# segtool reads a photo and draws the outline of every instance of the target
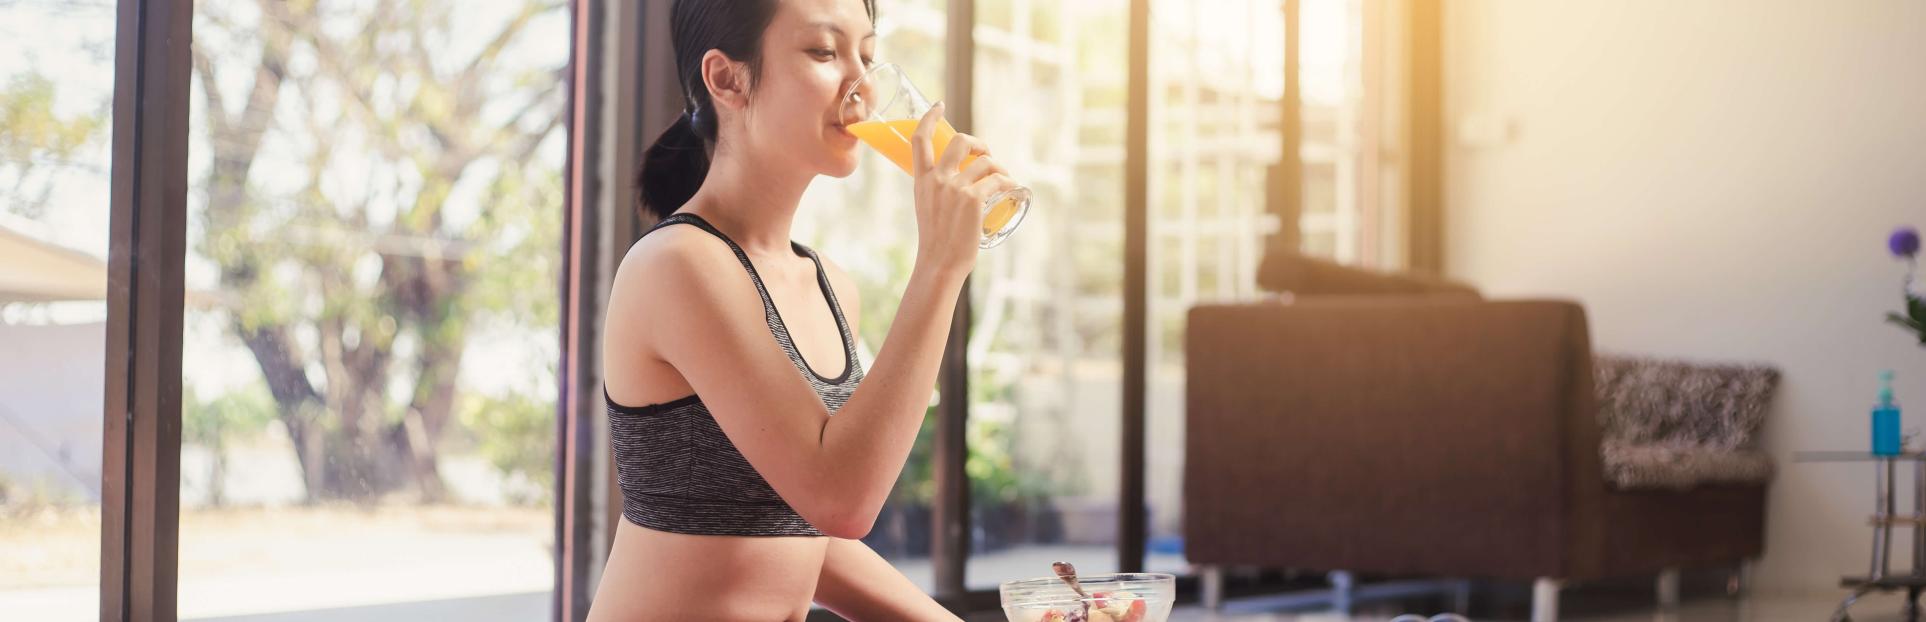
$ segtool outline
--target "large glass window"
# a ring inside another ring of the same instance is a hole
[[[417,619],[524,620],[545,618],[553,582],[555,400],[568,22],[565,4],[549,1],[202,0],[195,8],[190,139],[178,603],[182,619],[289,611],[321,612],[324,619],[365,619],[384,607]]]
[[[1211,3],[1158,0],[1152,7],[1150,79],[1148,291],[1150,322],[1147,352],[1146,483],[1150,513],[1147,570],[1179,573],[1188,569],[1181,555],[1184,400],[1184,324],[1188,308],[1198,303],[1232,301],[1255,296],[1255,271],[1265,237],[1277,229],[1276,217],[1266,211],[1265,180],[1280,151],[1279,123],[1283,90],[1284,14],[1277,0],[1240,0]]]
[[[1000,247],[983,252],[972,280],[973,322],[969,347],[971,399],[966,470],[970,480],[972,548],[965,575],[968,589],[993,589],[1004,579],[1049,575],[1051,561],[1072,561],[1084,572],[1115,571],[1120,475],[1123,252],[1123,157],[1129,4],[1123,0],[981,0],[977,5],[973,133],[986,140],[996,158],[1034,193],[1033,206],[1020,229]]]
[[[114,53],[115,8],[111,2],[0,1],[0,552],[0,617],[25,620],[90,620],[97,616],[99,597],[104,361]]]
[[[1255,277],[1268,237],[1279,229],[1278,218],[1266,210],[1266,179],[1280,159],[1285,66],[1285,3],[1274,0],[1242,0],[1208,3],[1157,0],[1151,32],[1150,239],[1149,256],[1150,330],[1148,358],[1147,493],[1151,511],[1148,569],[1183,572],[1181,521],[1184,407],[1184,333],[1187,310],[1196,304],[1245,301],[1260,296]],[[1397,188],[1395,96],[1388,88],[1399,76],[1382,32],[1398,18],[1379,0],[1299,0],[1298,64],[1302,115],[1300,220],[1301,252],[1347,263],[1377,266],[1395,262]]]
[[[1377,118],[1379,100],[1366,99],[1381,93],[1366,91],[1367,80],[1374,84],[1383,79],[1382,72],[1366,65],[1364,29],[1367,3],[1374,12],[1380,3],[1361,0],[1302,0],[1300,13],[1303,144],[1301,149],[1303,190],[1300,226],[1303,252],[1345,263],[1378,265],[1383,246],[1378,226],[1383,222],[1376,205],[1387,198],[1377,181],[1391,173],[1368,142],[1386,138]],[[1381,60],[1382,54],[1374,54],[1370,60]]]
[[[556,368],[569,4],[555,0],[465,3],[454,0],[200,0],[195,8],[181,451],[179,611],[183,620],[299,611],[342,620],[388,613],[424,619],[542,619],[552,601]],[[976,0],[973,127],[1036,199],[1022,231],[982,257],[973,282],[969,382],[967,436],[972,533],[965,584],[981,590],[1068,559],[1091,573],[1115,569],[1119,504],[1128,0]],[[0,610],[39,620],[90,619],[99,601],[101,428],[115,4],[101,1],[0,0],[0,345],[0,500]],[[1183,320],[1193,304],[1252,299],[1264,241],[1281,225],[1266,208],[1266,177],[1280,160],[1285,18],[1279,0],[1155,1],[1149,46],[1148,568],[1182,573]],[[1373,0],[1300,0],[1301,251],[1353,264],[1398,265],[1399,139],[1396,4]],[[859,351],[872,364],[909,278],[917,238],[909,178],[868,150],[851,178],[819,180],[805,196],[795,236],[846,268],[861,291]],[[927,590],[931,587],[934,407],[868,543]],[[947,21],[945,0],[897,0],[879,8],[879,59],[898,63],[934,99],[944,98]]]
[[[796,218],[794,236],[846,270],[860,290],[859,354],[867,370],[882,345],[912,271],[918,238],[910,176],[866,147],[856,173],[845,179],[819,178],[806,192]],[[934,589],[931,559],[932,504],[935,497],[933,436],[938,417],[932,403],[906,465],[865,542],[926,591]],[[945,86],[945,55],[946,15],[943,0],[901,0],[878,5],[876,61],[897,63],[922,92],[934,100],[942,99]]]

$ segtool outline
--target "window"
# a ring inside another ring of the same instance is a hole
[[[21,620],[91,620],[99,601],[104,360],[114,52],[115,7],[110,3],[36,0],[0,3],[0,269],[0,385],[0,551],[0,610]]]
[[[412,601],[488,602],[486,620],[546,617],[553,587],[555,400],[568,23],[565,5],[533,0],[500,3],[205,0],[195,6],[183,369],[179,609],[182,619],[318,609],[343,620],[369,615],[365,607]],[[417,609],[416,617],[482,618]]]
[[[1147,498],[1151,514],[1147,569],[1182,573],[1182,484],[1184,407],[1184,325],[1188,309],[1196,304],[1246,301],[1261,295],[1254,278],[1268,238],[1282,223],[1267,209],[1266,176],[1280,162],[1285,69],[1285,4],[1274,0],[1198,3],[1160,0],[1153,5],[1151,64],[1149,254],[1150,327],[1147,379]],[[1386,9],[1379,0],[1299,0],[1298,5],[1302,138],[1301,251],[1347,263],[1377,266],[1394,262],[1395,205],[1394,131],[1383,121],[1391,96],[1380,26]]]
[[[640,23],[624,5],[528,0],[475,4],[444,0],[203,0],[195,5],[191,58],[188,99],[187,240],[186,273],[179,490],[180,507],[178,565],[130,566],[130,593],[177,577],[180,619],[300,612],[308,618],[545,619],[554,600],[558,363],[564,347],[559,304],[563,259],[613,262],[592,245],[562,248],[570,52],[587,53],[601,97],[674,79],[632,34]],[[1181,495],[1185,311],[1199,303],[1252,299],[1265,241],[1286,228],[1307,252],[1354,264],[1395,267],[1403,261],[1402,192],[1402,4],[1377,0],[1155,0],[1149,45],[1147,247],[1124,248],[1130,0],[975,0],[975,16],[950,15],[945,0],[900,0],[881,7],[879,58],[901,64],[927,95],[944,98],[950,20],[971,20],[972,127],[1036,199],[1021,232],[981,257],[971,290],[969,395],[942,397],[970,404],[964,458],[973,548],[960,560],[966,588],[982,592],[1065,559],[1092,573],[1118,568],[1120,499],[1123,354],[1128,329],[1147,331],[1148,570],[1184,573]],[[0,0],[0,140],[0,343],[10,347],[0,379],[0,548],[12,554],[0,563],[0,611],[91,618],[100,600],[102,377],[103,344],[106,278],[107,232],[116,5],[98,1]],[[862,295],[859,353],[872,366],[911,272],[917,238],[910,178],[869,151],[849,179],[820,179],[805,195],[794,235],[849,271]],[[928,591],[939,573],[931,565],[935,408],[867,543]],[[1134,249],[1148,254],[1148,326],[1124,327],[1124,256]],[[653,102],[616,104],[581,152],[606,155]],[[1282,161],[1302,166],[1296,222],[1279,222],[1267,181]],[[1300,119],[1285,119],[1285,30],[1292,19],[1299,27]],[[581,184],[583,205],[606,207],[611,180]],[[169,526],[147,503],[127,501],[131,520]],[[182,146],[163,136],[132,155],[172,154]],[[571,9],[621,26],[586,25],[572,32]],[[143,201],[182,180],[150,176]],[[137,319],[171,318],[116,296]],[[150,50],[189,42],[148,36]],[[153,358],[121,370],[139,379]],[[142,74],[122,82],[156,88]]]
[[[1303,132],[1302,251],[1345,263],[1376,267],[1397,267],[1403,252],[1392,241],[1398,239],[1400,220],[1392,206],[1400,203],[1399,127],[1388,114],[1399,109],[1394,60],[1385,31],[1395,27],[1399,4],[1372,0],[1303,0],[1301,5],[1302,59],[1301,68]]]
[[[1161,0],[1153,5],[1151,63],[1149,253],[1150,332],[1147,356],[1146,487],[1150,513],[1147,570],[1179,573],[1188,569],[1182,559],[1181,522],[1184,406],[1183,327],[1187,309],[1197,303],[1246,299],[1255,295],[1255,269],[1266,237],[1277,229],[1276,217],[1266,211],[1264,174],[1276,163],[1281,143],[1279,124],[1283,86],[1284,17],[1280,1],[1258,0],[1205,4]]]
[[[973,133],[984,140],[1000,163],[1034,192],[1032,207],[1020,229],[1000,246],[981,253],[972,281],[973,322],[969,345],[971,405],[965,470],[970,480],[972,547],[965,574],[967,588],[993,590],[1004,580],[1050,575],[1052,561],[1070,561],[1085,573],[1117,570],[1122,359],[1123,208],[1122,159],[1128,3],[1122,0],[1065,3],[1046,0],[985,0],[977,5]]]

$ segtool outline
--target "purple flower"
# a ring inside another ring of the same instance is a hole
[[[1921,242],[1918,231],[1911,227],[1899,227],[1891,235],[1888,242],[1890,251],[1896,256],[1903,257],[1912,257],[1919,251]]]

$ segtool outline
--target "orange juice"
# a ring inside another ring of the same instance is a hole
[[[847,126],[847,130],[890,160],[906,172],[913,173],[913,158],[910,139],[918,123],[917,118],[885,121],[863,121]],[[1017,206],[1015,200],[1005,199],[989,210],[984,219],[983,231],[988,234],[1000,231],[1016,213]],[[933,152],[940,156],[956,134],[952,125],[945,119],[940,121],[932,135]],[[965,156],[962,166],[966,168],[975,160],[975,156]]]

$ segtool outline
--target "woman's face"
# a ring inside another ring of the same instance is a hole
[[[753,153],[791,163],[811,173],[845,177],[854,171],[858,161],[858,140],[844,129],[839,107],[842,93],[867,70],[875,52],[876,36],[862,0],[781,0],[762,41],[762,65],[744,116],[746,135],[738,137]]]

